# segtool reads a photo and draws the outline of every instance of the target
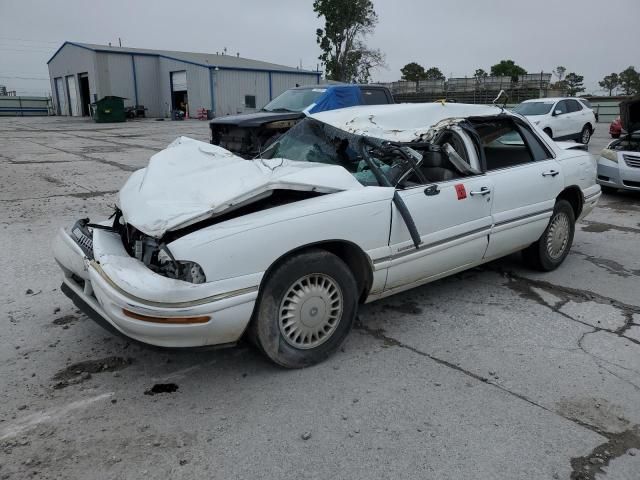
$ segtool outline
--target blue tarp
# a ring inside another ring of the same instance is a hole
[[[327,87],[323,95],[319,97],[307,112],[311,114],[319,112],[349,107],[363,104],[363,100],[360,88],[356,85],[336,85]]]

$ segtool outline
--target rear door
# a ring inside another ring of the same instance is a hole
[[[568,112],[567,116],[570,120],[570,124],[569,131],[566,135],[571,135],[580,133],[585,123],[588,123],[585,119],[585,114],[586,110],[584,109],[582,104],[576,100],[572,99],[566,100],[568,107]]]
[[[493,183],[494,192],[491,211],[493,222],[488,248],[485,255],[485,259],[497,258],[522,249],[534,242],[543,234],[554,207],[556,198],[563,189],[564,181],[560,165],[553,157],[552,153],[527,126],[516,124],[512,119],[502,119],[479,129],[486,160],[487,176]]]
[[[566,101],[562,100],[557,103],[552,113],[553,123],[551,127],[554,139],[571,134],[571,121],[568,115],[568,105]]]

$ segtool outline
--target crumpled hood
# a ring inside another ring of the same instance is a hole
[[[271,190],[284,189],[330,193],[352,189],[365,188],[346,170],[339,166],[282,159],[256,160],[245,160],[220,147],[185,137],[180,137],[162,151],[152,156],[148,166],[133,173],[119,192],[119,205],[125,221],[149,236],[159,238],[167,231],[184,227],[218,214],[226,210],[246,204],[268,195]]]

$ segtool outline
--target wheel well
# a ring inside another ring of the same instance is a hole
[[[591,133],[592,133],[594,129],[593,128],[593,127],[590,122],[588,122],[584,125],[588,127]]]
[[[310,244],[297,248],[286,253],[279,258],[268,268],[263,277],[260,287],[260,291],[262,291],[263,285],[271,272],[287,259],[296,254],[302,253],[309,250],[318,249],[325,250],[337,256],[348,266],[355,278],[358,288],[358,296],[360,301],[364,301],[373,283],[373,269],[369,258],[363,250],[358,246],[351,242],[343,240],[329,240]]]
[[[573,209],[576,220],[578,218],[582,210],[583,204],[583,197],[581,189],[577,186],[569,186],[562,191],[558,196],[556,200],[564,199],[569,202]]]
[[[544,132],[548,132],[549,137],[552,138],[553,138],[553,132],[551,128],[550,127],[546,127],[543,130]]]

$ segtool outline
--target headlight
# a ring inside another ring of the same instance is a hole
[[[264,127],[268,129],[287,129],[292,127],[297,124],[297,120],[285,120],[283,121],[278,121],[266,124]]]
[[[613,162],[618,162],[617,153],[616,151],[609,149],[604,148],[606,149],[602,150],[601,155],[602,157]]]
[[[174,260],[169,256],[165,250],[160,250],[157,255],[158,261],[158,266],[152,269],[157,273],[166,277],[184,281],[196,284],[206,283],[206,276],[201,266],[194,262],[179,260]]]

